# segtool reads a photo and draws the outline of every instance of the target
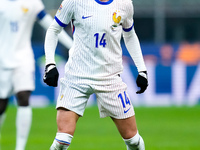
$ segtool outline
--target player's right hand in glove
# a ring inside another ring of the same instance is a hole
[[[59,74],[58,72],[55,64],[49,64],[45,66],[45,73],[43,77],[43,81],[48,85],[50,86],[57,87],[57,85]]]
[[[140,94],[144,92],[147,88],[148,84],[147,71],[141,71],[141,73],[140,71],[136,80],[136,83],[139,88],[140,86],[140,90],[137,91],[136,94]]]

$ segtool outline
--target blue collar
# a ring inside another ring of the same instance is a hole
[[[110,0],[106,2],[103,2],[99,0],[95,0],[96,2],[102,5],[107,5],[113,2],[113,0]]]

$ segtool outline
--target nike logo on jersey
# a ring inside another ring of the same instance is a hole
[[[91,16],[82,16],[82,19],[86,19],[90,17],[93,17]]]
[[[130,110],[131,106],[128,110],[124,110],[124,113],[126,113]]]

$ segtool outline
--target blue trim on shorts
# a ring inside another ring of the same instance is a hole
[[[62,27],[66,27],[68,25],[63,23],[59,20],[56,16],[54,17],[57,23]]]

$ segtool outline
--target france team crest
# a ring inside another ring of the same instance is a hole
[[[113,21],[117,24],[119,24],[121,20],[121,16],[118,16],[117,18],[117,11],[113,13]]]
[[[119,24],[121,20],[121,16],[118,15],[118,12],[120,11],[115,11],[113,14],[112,18],[114,22],[113,26],[112,24],[112,29],[116,28]]]

